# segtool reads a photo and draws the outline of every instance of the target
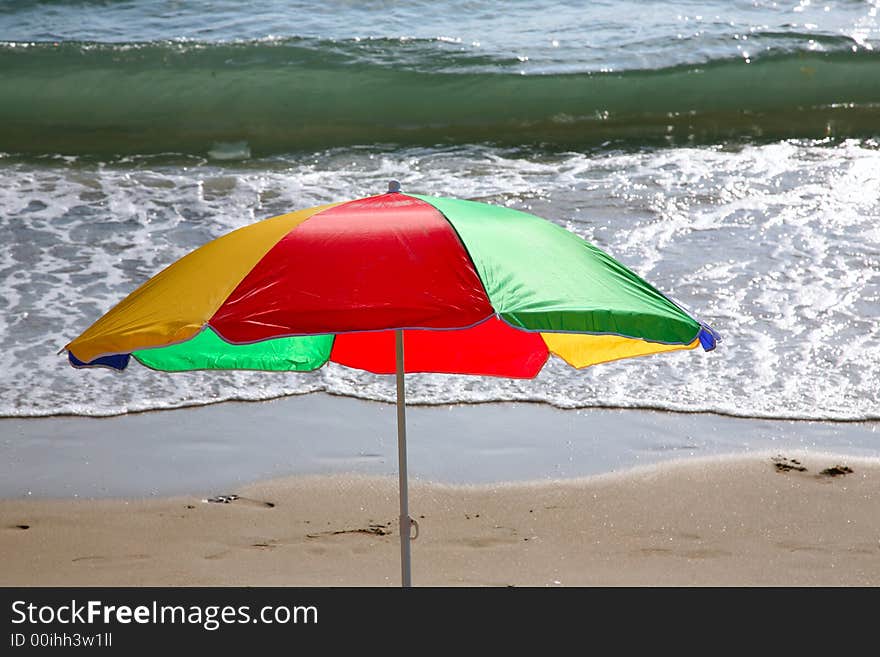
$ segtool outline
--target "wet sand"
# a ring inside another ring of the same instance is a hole
[[[413,578],[416,585],[464,586],[717,585],[880,585],[880,460],[790,451],[673,461],[585,478],[510,484],[448,485],[416,481],[411,488],[411,515],[420,523],[420,535],[413,545]],[[0,585],[226,585],[273,586],[398,585],[399,577],[396,479],[355,474],[280,478],[215,493],[238,496],[211,503],[198,496],[141,499],[0,499]]]
[[[312,394],[256,403],[232,403],[104,418],[80,417],[0,418],[0,498],[132,497],[210,494],[219,489],[231,489],[256,481],[297,475],[354,474],[393,477],[397,471],[396,413],[393,405],[322,394]],[[578,478],[676,459],[771,451],[821,451],[880,459],[877,422],[845,423],[766,420],[626,409],[563,410],[536,403],[491,403],[407,408],[409,468],[411,478],[451,484],[469,484]]]

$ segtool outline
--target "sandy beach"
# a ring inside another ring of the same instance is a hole
[[[415,585],[456,586],[727,585],[880,585],[880,460],[796,452],[688,459],[579,479],[471,486],[412,483],[411,510],[421,527],[413,548],[413,576]],[[0,500],[0,586],[111,585],[393,586],[399,583],[396,480],[387,476],[329,475],[295,477],[255,483],[226,493],[238,496],[225,504],[188,496],[154,499]]]

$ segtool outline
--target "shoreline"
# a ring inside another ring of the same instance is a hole
[[[391,405],[319,393],[259,402],[228,402],[207,406],[101,418],[79,417],[21,418],[0,419],[0,498],[134,498],[189,494],[214,494],[252,482],[286,476],[345,474],[387,476],[397,473],[396,416]],[[453,484],[471,484],[577,478],[682,458],[784,451],[830,452],[851,457],[880,458],[877,422],[841,423],[741,419],[721,416],[621,409],[564,410],[525,401],[474,405],[407,407],[410,479]]]
[[[687,416],[701,416],[760,421],[801,423],[805,424],[818,423],[833,425],[862,424],[880,424],[880,415],[861,417],[811,417],[779,415],[738,413],[733,411],[716,409],[700,410],[667,407],[660,405],[633,405],[591,404],[583,406],[562,406],[546,400],[525,398],[510,400],[467,400],[452,402],[428,402],[407,400],[407,410],[458,407],[475,407],[501,405],[513,405],[547,407],[563,412],[618,411],[650,412]],[[91,414],[67,412],[36,414],[0,414],[0,422],[15,420],[87,419],[104,420],[130,416],[156,414],[204,408],[229,404],[254,404],[269,403],[291,398],[317,396],[355,400],[373,404],[396,407],[395,399],[383,399],[331,391],[319,390],[300,393],[281,393],[263,398],[230,398],[213,401],[202,401],[184,402],[179,405],[145,408],[137,408],[123,411]]]
[[[880,459],[792,451],[775,463],[769,453],[681,459],[578,479],[456,485],[411,481],[411,514],[420,524],[420,537],[413,545],[413,573],[415,585],[460,586],[585,586],[599,585],[738,586],[880,585],[880,528],[876,512],[880,499]],[[0,585],[221,586],[396,586],[399,582],[396,480],[386,476],[350,475],[311,475],[261,481],[237,488],[238,498],[226,503],[208,503],[193,495],[152,499],[44,500],[0,500],[0,551],[7,556],[0,571]],[[835,476],[819,472],[838,466],[851,468]]]

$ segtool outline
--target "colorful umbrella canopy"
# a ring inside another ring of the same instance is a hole
[[[552,353],[578,368],[619,359],[697,347],[714,349],[719,336],[649,284],[593,245],[557,225],[524,212],[476,202],[401,193],[393,180],[387,194],[312,208],[267,219],[225,235],[188,254],[141,286],[64,348],[73,366],[124,369],[132,358],[156,370],[243,369],[278,371],[312,371],[330,361],[380,374],[397,374],[401,568],[403,586],[410,585],[410,535],[413,522],[408,513],[404,372],[437,372],[529,378],[536,376]]]
[[[72,365],[125,368],[131,357],[156,370],[239,369],[308,372],[330,361],[380,374],[395,373],[394,329],[405,330],[405,372],[439,372],[529,378],[536,376],[552,352],[576,368],[624,358],[697,347],[714,348],[717,335],[648,283],[594,246],[553,223],[514,209],[467,201],[390,192],[383,195],[298,211],[251,224],[202,246],[153,277],[66,346]]]

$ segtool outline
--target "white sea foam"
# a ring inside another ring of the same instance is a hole
[[[408,376],[408,399],[417,404],[533,399],[566,408],[593,406],[645,407],[767,417],[827,419],[877,419],[880,384],[880,276],[878,272],[880,197],[880,151],[874,142],[839,143],[782,143],[736,148],[683,148],[629,152],[536,154],[481,147],[397,150],[351,149],[221,164],[188,158],[129,158],[107,164],[58,158],[36,163],[7,158],[0,161],[0,272],[0,345],[6,361],[0,377],[0,414],[15,416],[71,414],[103,415],[236,399],[261,399],[316,391],[390,401],[394,398],[393,380],[332,365],[312,374],[226,372],[161,374],[134,365],[124,373],[72,370],[56,352],[131,290],[175,259],[212,238],[256,220],[294,209],[382,192],[391,177],[402,181],[404,191],[471,198],[528,210],[560,223],[606,250],[719,329],[725,340],[714,353],[687,352],[614,363],[578,372],[553,359],[534,381],[440,375]]]

